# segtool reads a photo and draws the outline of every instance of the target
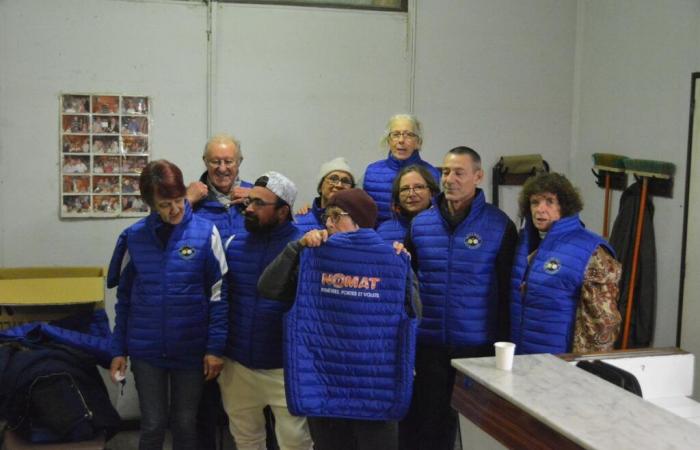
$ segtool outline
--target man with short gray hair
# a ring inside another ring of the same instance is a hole
[[[199,181],[191,183],[187,189],[187,198],[196,214],[213,222],[219,229],[223,242],[231,235],[235,226],[241,224],[240,207],[252,186],[250,182],[241,181],[239,177],[239,169],[243,159],[240,142],[233,136],[225,134],[217,134],[208,140],[204,148],[203,159],[207,170],[202,175]]]

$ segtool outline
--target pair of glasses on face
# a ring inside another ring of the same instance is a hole
[[[322,223],[326,223],[329,218],[333,224],[337,224],[341,219],[344,216],[349,216],[349,213],[342,211],[330,211],[332,212],[327,212],[322,215]]]
[[[216,168],[220,166],[222,166],[226,168],[231,168],[238,165],[240,161],[234,160],[206,160],[206,164],[210,167],[212,168]]]
[[[412,193],[419,195],[424,192],[428,189],[428,186],[424,185],[420,184],[422,185],[408,186],[400,187],[399,192],[401,196],[408,196]]]
[[[418,135],[412,132],[408,131],[393,131],[389,133],[389,135],[390,139],[394,140],[398,140],[402,138],[402,137],[407,140],[413,140],[417,139]]]
[[[340,177],[337,175],[332,175],[327,177],[326,178],[326,182],[331,185],[341,185],[345,187],[352,187],[354,183],[353,182],[350,178],[346,177]]]
[[[252,206],[254,208],[259,208],[267,206],[277,205],[277,202],[266,202],[263,200],[259,198],[254,198],[248,197],[244,199],[242,203],[244,207]]]

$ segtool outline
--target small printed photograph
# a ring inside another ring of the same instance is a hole
[[[62,116],[62,131],[65,133],[88,133],[89,129],[88,124],[88,116],[66,115]]]
[[[89,167],[90,157],[86,156],[64,155],[63,158],[62,171],[67,174],[70,173],[87,173]]]
[[[93,208],[95,212],[112,213],[119,212],[119,196],[113,195],[97,195],[93,197]]]
[[[126,135],[148,135],[148,119],[145,117],[122,117],[121,132]]]
[[[88,193],[90,189],[90,176],[69,176],[63,175],[63,193]]]
[[[103,134],[108,133],[113,134],[119,132],[119,121],[117,116],[94,116],[91,129],[93,133],[99,133]]]
[[[89,104],[89,96],[85,95],[62,95],[62,109],[63,113],[87,113],[90,111]]]
[[[125,152],[133,154],[136,153],[146,153],[148,150],[148,138],[144,137],[128,136],[123,136],[123,147]]]
[[[119,193],[120,189],[119,180],[119,176],[93,176],[93,193],[110,194]]]
[[[123,176],[122,181],[121,192],[124,194],[134,194],[134,193],[138,194],[140,192],[139,183],[139,176]]]
[[[62,208],[63,213],[87,213],[91,212],[90,195],[63,195]]]
[[[123,97],[122,100],[123,104],[122,109],[122,114],[140,114],[144,115],[148,113],[148,99],[145,97]]]
[[[92,112],[99,114],[118,114],[119,96],[92,96]]]
[[[65,153],[89,153],[90,149],[89,143],[88,136],[76,135],[63,135],[63,140],[62,151]]]
[[[148,207],[143,201],[140,196],[136,195],[123,195],[122,198],[122,212],[143,213],[148,211]]]
[[[119,137],[115,136],[109,137],[92,137],[92,149],[93,153],[101,153],[120,154]]]
[[[110,174],[115,173],[115,174],[120,172],[120,156],[95,156],[93,162],[93,167],[92,172],[95,174]]]
[[[126,156],[122,161],[122,173],[131,173],[140,174],[148,163],[148,158],[145,156]]]

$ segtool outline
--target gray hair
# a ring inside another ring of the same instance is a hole
[[[391,130],[393,123],[399,120],[406,120],[412,123],[413,131],[418,137],[419,146],[418,150],[422,144],[423,138],[422,126],[420,122],[415,115],[404,113],[396,114],[390,117],[386,125],[384,134],[379,144],[384,148],[388,148],[389,144],[388,141]]]
[[[206,158],[208,149],[211,144],[220,142],[227,143],[233,143],[237,150],[239,162],[243,160],[242,150],[240,141],[232,135],[224,133],[217,133],[208,140],[204,147],[203,154],[203,158]]]

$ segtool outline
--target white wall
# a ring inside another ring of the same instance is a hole
[[[626,0],[606,1],[580,0],[578,14],[578,40],[575,130],[569,172],[575,184],[580,187],[586,204],[582,217],[592,230],[600,232],[602,228],[603,191],[595,185],[590,169],[594,152],[616,153],[638,158],[671,161],[677,168],[673,198],[654,198],[658,281],[655,346],[675,345],[678,307],[679,277],[684,199],[689,104],[690,100],[691,73],[700,69],[700,56],[698,34],[700,23],[700,3],[693,0],[679,0],[660,2],[653,0]],[[615,193],[612,218],[616,216],[619,193]]]
[[[48,2],[37,0],[8,0],[0,3],[0,74],[1,86],[0,151],[2,155],[2,203],[0,221],[2,225],[0,266],[62,265],[106,265],[119,231],[134,220],[58,220],[59,176],[58,172],[59,140],[58,100],[61,92],[85,92],[134,93],[152,96],[154,105],[152,135],[153,157],[167,157],[179,163],[188,162],[191,148],[198,148],[205,139],[205,70],[206,42],[203,36],[207,10],[201,6],[170,2],[142,3],[96,0],[64,0]]]
[[[267,170],[276,170],[290,177],[299,187],[298,204],[311,201],[316,195],[317,173],[320,164],[337,156],[345,156],[359,179],[367,164],[384,156],[378,145],[387,118],[393,113],[408,111],[409,47],[407,41],[407,18],[405,13],[376,12],[331,9],[228,4],[218,7],[215,32],[215,129],[230,130],[241,138],[245,160],[242,170],[243,178],[252,181]]]
[[[435,2],[417,2],[415,109],[424,122],[426,130],[424,152],[429,160],[439,163],[447,150],[458,145],[471,146],[481,154],[487,178],[482,185],[490,201],[490,170],[500,156],[520,154],[541,153],[554,170],[567,172],[572,127],[576,2],[572,0],[451,0]],[[514,219],[516,215],[515,198],[520,188],[504,187],[501,191],[501,205]]]

